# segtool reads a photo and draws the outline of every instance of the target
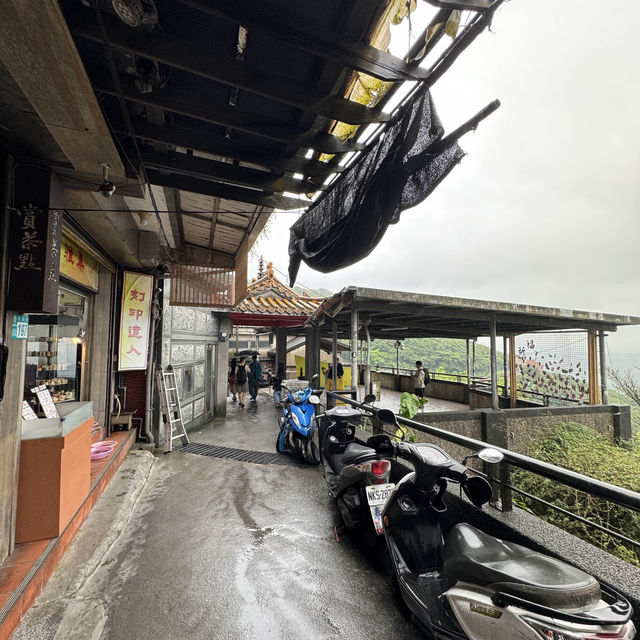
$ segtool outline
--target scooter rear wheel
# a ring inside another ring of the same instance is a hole
[[[320,463],[320,456],[318,448],[314,440],[307,440],[305,443],[305,458],[308,464],[315,466]]]

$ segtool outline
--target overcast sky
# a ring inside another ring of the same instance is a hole
[[[498,9],[491,32],[484,32],[433,89],[436,107],[446,129],[452,130],[493,99],[499,97],[503,106],[460,142],[467,155],[424,203],[404,213],[369,257],[355,265],[328,275],[315,272],[302,263],[297,284],[336,291],[351,285],[635,315],[640,316],[639,238],[640,234],[640,127],[638,114],[640,102],[640,3],[626,0],[511,0]],[[253,248],[280,271],[287,273],[289,228],[297,218],[297,213],[275,214],[265,236]],[[640,326],[621,330],[609,338],[609,351],[640,353]],[[251,259],[249,273],[255,276],[258,260]]]

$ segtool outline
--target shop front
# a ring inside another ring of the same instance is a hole
[[[107,433],[109,413],[107,400],[111,389],[110,346],[113,267],[64,223],[60,241],[59,274],[56,314],[30,313],[28,317],[24,374],[20,455],[15,536],[15,543],[54,537],[60,534],[89,493],[91,480],[91,443]]]

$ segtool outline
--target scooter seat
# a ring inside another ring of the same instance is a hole
[[[489,587],[498,591],[516,596],[535,603],[558,609],[582,609],[594,606],[601,596],[599,583],[590,575],[565,563],[522,546],[495,538],[465,523],[461,523],[454,526],[447,536],[444,546],[444,572],[453,579]]]
[[[358,443],[353,442],[348,444],[345,450],[343,458],[343,466],[345,466],[369,459],[379,457],[375,450],[369,447],[358,444]]]

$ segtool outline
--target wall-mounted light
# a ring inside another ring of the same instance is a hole
[[[83,329],[79,329],[78,334],[72,338],[72,341],[76,344],[81,344],[87,332]]]
[[[228,332],[224,331],[220,331],[219,336],[219,340],[222,342],[224,342],[228,340]]]

